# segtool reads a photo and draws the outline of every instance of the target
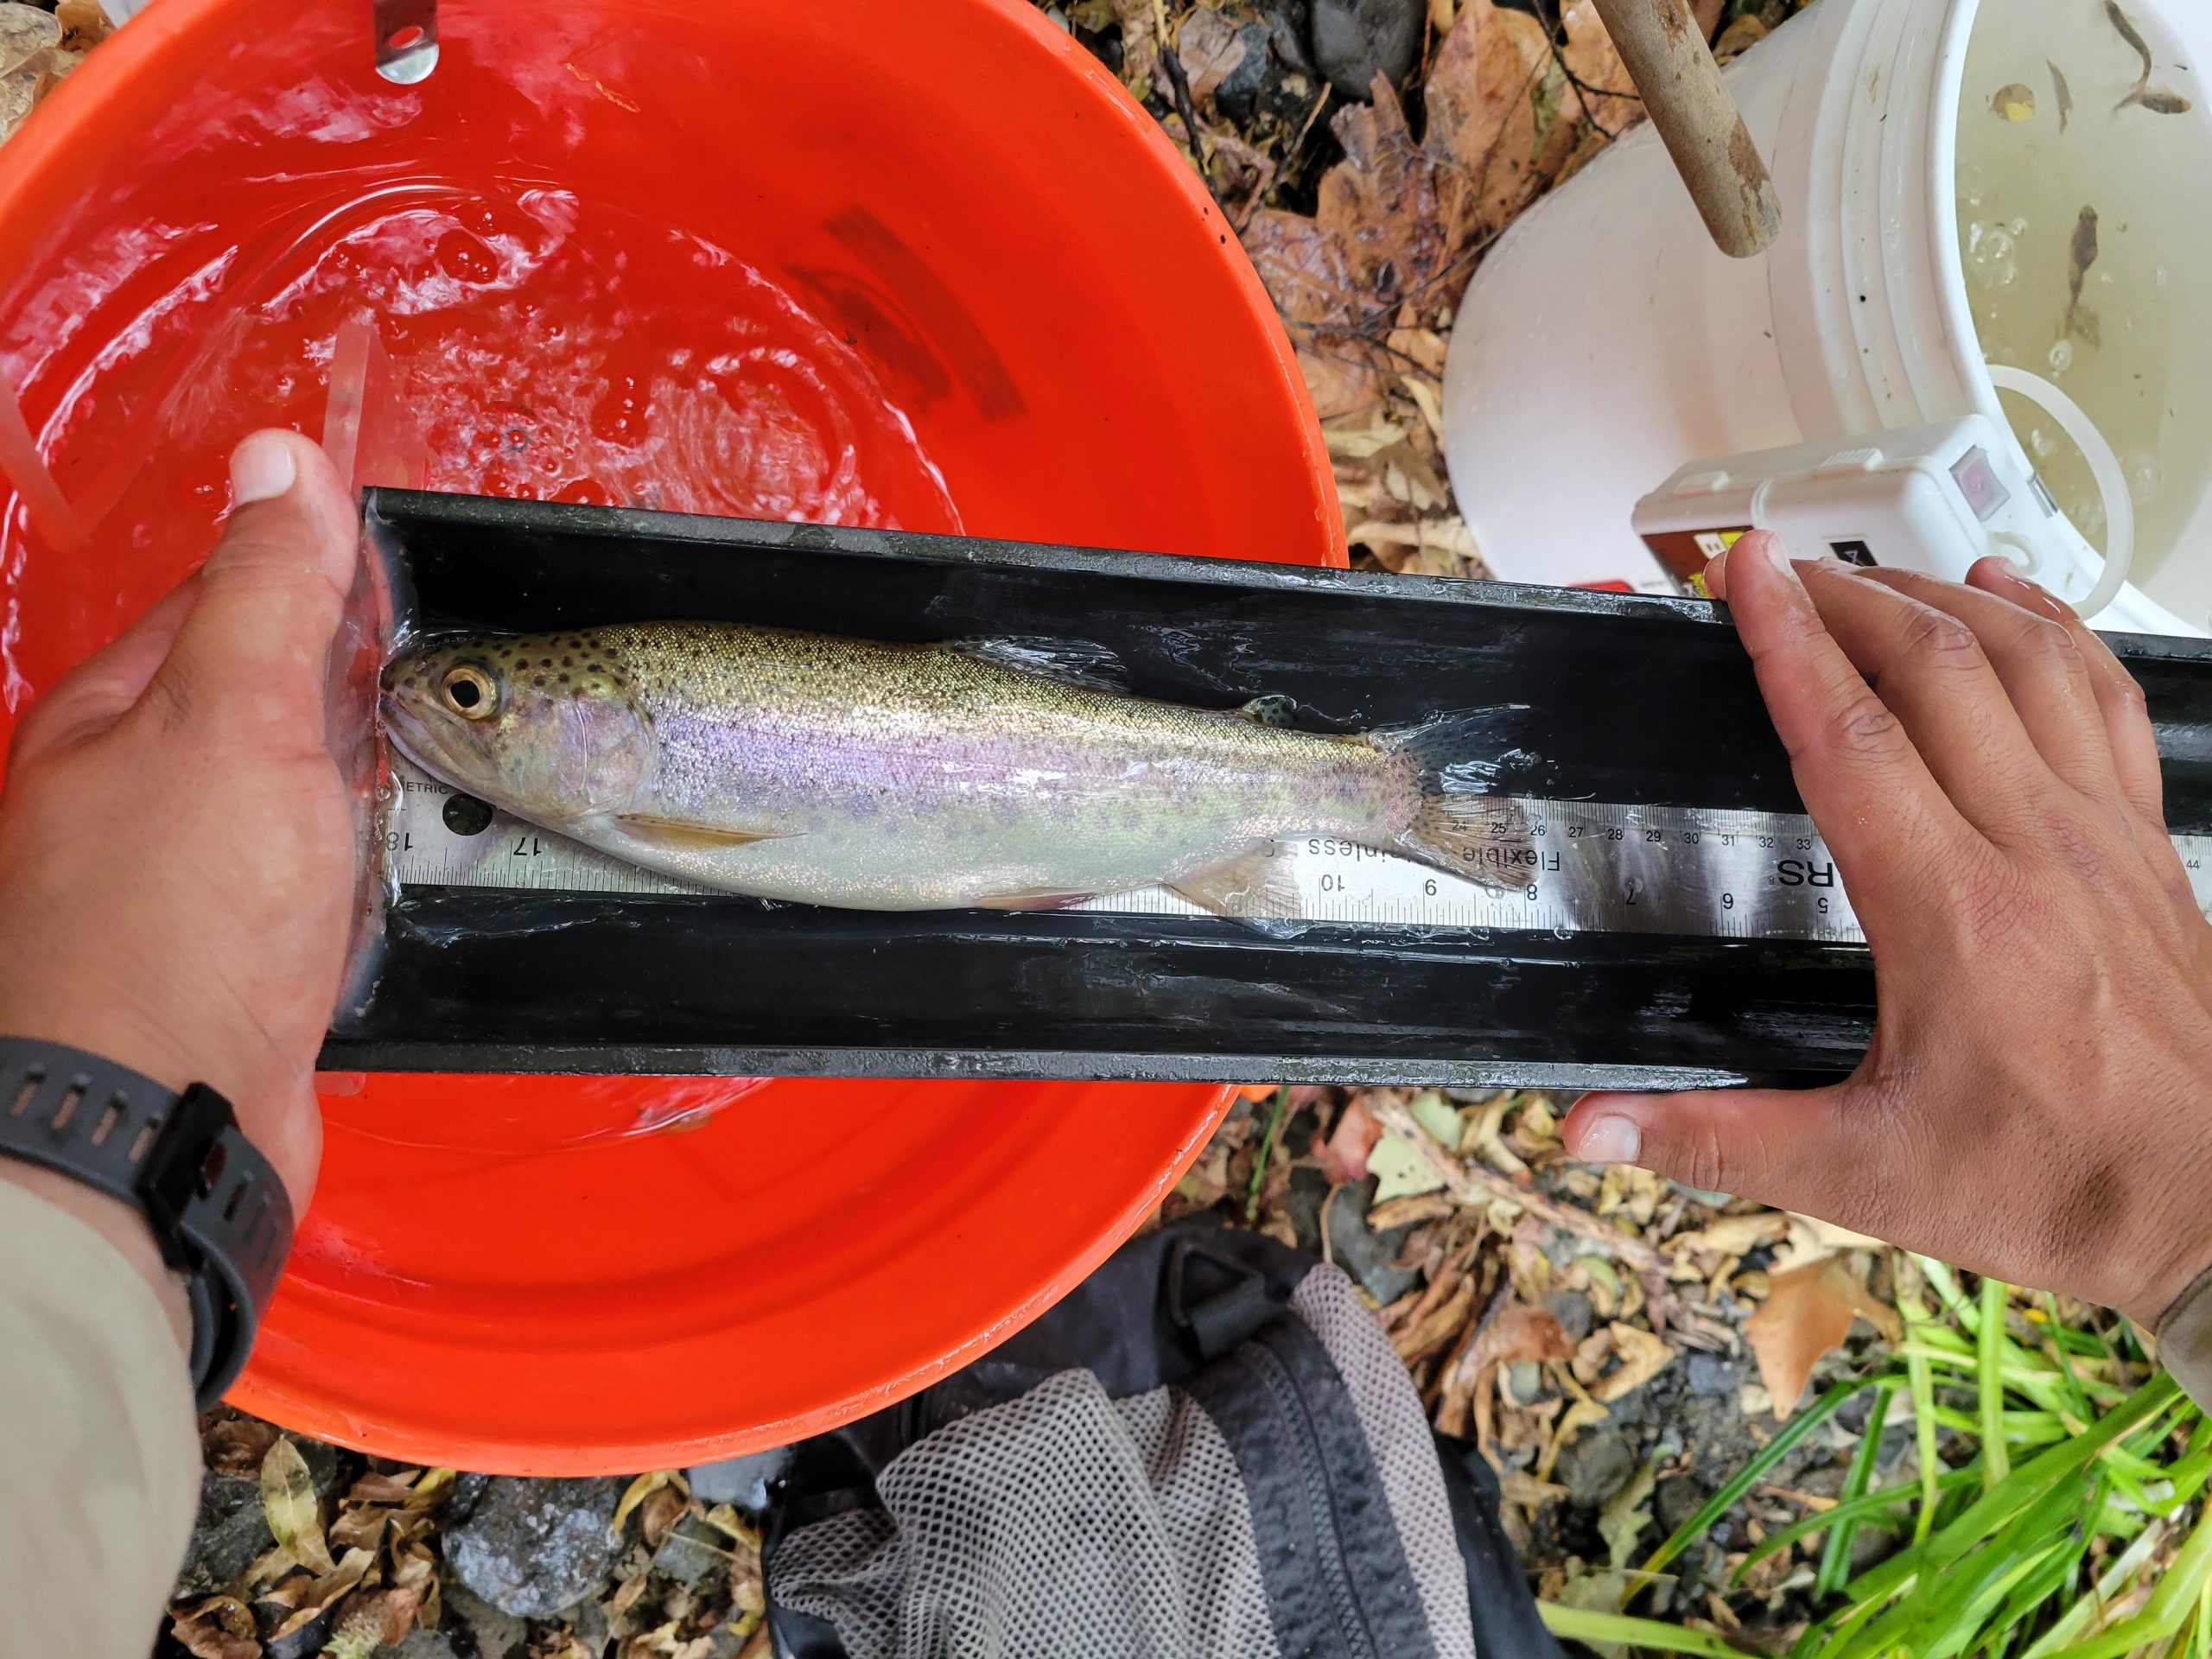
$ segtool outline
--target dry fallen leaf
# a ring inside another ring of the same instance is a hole
[[[673,1485],[679,1485],[688,1497],[689,1488],[681,1474],[675,1471],[663,1470],[643,1473],[633,1478],[621,1497],[608,1529],[612,1535],[619,1539],[629,1516],[650,1495]]]
[[[1591,0],[1573,0],[1561,10],[1568,41],[1556,60],[1542,24],[1534,16],[1485,0],[1470,0],[1437,48],[1427,84],[1427,148],[1458,162],[1468,187],[1462,209],[1474,233],[1493,232],[1510,221],[1533,196],[1551,184],[1575,152],[1583,126],[1584,96],[1567,78],[1568,70],[1586,85],[1615,95],[1590,97],[1590,114],[1609,131],[1621,129],[1642,108]]]
[[[61,46],[67,50],[83,52],[104,41],[113,29],[98,0],[59,0],[54,8],[54,18],[61,31]]]
[[[1194,100],[1204,101],[1245,60],[1246,47],[1237,30],[1218,13],[1201,9],[1192,13],[1183,22],[1177,38],[1177,54]]]
[[[365,1659],[379,1649],[403,1642],[414,1624],[423,1599],[419,1591],[393,1587],[364,1595],[344,1611],[324,1652],[331,1659]]]
[[[251,1611],[233,1596],[215,1596],[200,1602],[188,1614],[178,1615],[172,1619],[171,1636],[198,1659],[258,1659],[264,1649],[255,1635],[255,1625]]]
[[[281,1433],[274,1425],[241,1415],[225,1415],[209,1425],[201,1439],[203,1459],[211,1471],[236,1475],[257,1475],[270,1448]]]
[[[650,1492],[639,1508],[640,1537],[648,1548],[657,1548],[690,1506],[688,1491],[676,1485],[666,1485]]]
[[[1746,1325],[1745,1333],[1756,1357],[1777,1420],[1787,1419],[1796,1408],[1818,1360],[1843,1344],[1856,1317],[1866,1317],[1878,1327],[1896,1331],[1895,1313],[1870,1294],[1841,1257],[1831,1257],[1815,1264],[1772,1276],[1768,1299]]]
[[[1385,1131],[1370,1151],[1365,1171],[1377,1179],[1374,1198],[1377,1203],[1389,1203],[1401,1197],[1427,1194],[1442,1189],[1446,1182],[1414,1146],[1395,1132]]]
[[[1597,1401],[1609,1404],[1618,1401],[1658,1374],[1675,1358],[1675,1350],[1660,1336],[1617,1320],[1608,1326],[1615,1354],[1621,1361],[1620,1366],[1592,1388],[1592,1395]]]
[[[1448,1194],[1440,1192],[1402,1197],[1374,1205],[1364,1218],[1369,1230],[1376,1234],[1441,1218],[1453,1213],[1458,1205]]]
[[[1654,1518],[1649,1503],[1656,1485],[1656,1471],[1654,1463],[1646,1461],[1638,1467],[1630,1479],[1604,1503],[1598,1523],[1599,1533],[1607,1543],[1611,1567],[1618,1569],[1626,1567],[1634,1557],[1638,1539]]]
[[[1346,1105],[1331,1136],[1316,1154],[1319,1166],[1331,1185],[1345,1185],[1359,1181],[1367,1173],[1369,1158],[1381,1135],[1381,1126],[1356,1098]]]
[[[1440,1351],[1459,1335],[1473,1306],[1477,1289],[1472,1279],[1462,1276],[1448,1297],[1433,1302],[1423,1313],[1391,1335],[1392,1344],[1408,1367]]]
[[[1726,1256],[1741,1256],[1759,1245],[1779,1240],[1789,1231],[1792,1217],[1783,1212],[1770,1211],[1750,1215],[1719,1217],[1704,1228],[1676,1236],[1668,1242],[1669,1253],[1699,1254],[1709,1252]]]
[[[1791,1214],[1786,1240],[1770,1265],[1769,1273],[1776,1276],[1815,1264],[1845,1251],[1883,1249],[1881,1241],[1828,1223]]]
[[[288,1436],[273,1440],[262,1462],[260,1478],[267,1525],[278,1545],[302,1565],[321,1574],[337,1570],[325,1539],[312,1476],[299,1449]]]

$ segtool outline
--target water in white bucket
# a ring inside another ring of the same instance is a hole
[[[2108,435],[2111,499],[2145,504],[2132,575],[2096,620],[2108,629],[2201,633],[2212,617],[2212,232],[2206,184],[2212,176],[2212,0],[2118,0],[2153,53],[2150,90],[2177,114],[2122,102],[2144,69],[2101,0],[1818,0],[1730,67],[1730,79],[1784,201],[1783,238],[1763,258],[1732,262],[1714,250],[1655,133],[1637,128],[1520,219],[1477,270],[1459,315],[1444,385],[1444,448],[1469,525],[1494,573],[1508,580],[1671,586],[1632,524],[1638,500],[1681,470],[1806,442],[1880,448],[1881,435],[1979,416],[2006,423],[2005,475],[2040,472],[2056,499],[2097,528],[2088,467],[2044,404]],[[2065,517],[2051,516],[2027,549],[1958,540],[1897,560],[1955,578],[1983,550],[2018,556],[2052,589],[2086,606],[2105,583],[2102,559]],[[2075,238],[2085,206],[2097,210],[2098,256],[2083,284],[2101,345],[2070,335],[2061,353]],[[2013,123],[1992,105],[2016,85],[2033,98],[2031,118]],[[2036,405],[1997,388],[2036,375]],[[1967,204],[1956,191],[1961,143],[1968,150]],[[2069,87],[2064,133],[2054,63]]]
[[[1983,0],[1967,58],[1958,118],[1958,227],[1969,302],[1985,358],[2050,378],[2081,404],[2120,458],[2138,518],[2133,580],[2155,582],[2167,607],[2201,624],[2212,616],[2212,559],[2175,557],[2212,481],[2212,213],[2177,211],[2176,204],[2200,200],[2212,173],[2212,121],[2198,105],[2186,55],[2152,14],[2113,10],[2103,0]],[[2094,545],[2104,547],[2105,514],[2097,485],[2084,455],[2041,408],[2006,392],[2004,410],[2060,506]]]

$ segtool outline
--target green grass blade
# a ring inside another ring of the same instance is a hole
[[[1865,1429],[1839,1495],[1839,1507],[1863,1497],[1871,1486],[1886,1423],[1888,1407],[1896,1388],[1893,1379],[1878,1382]],[[1817,1601],[1840,1590],[1848,1579],[1852,1546],[1859,1526],[1855,1518],[1846,1518],[1833,1522],[1815,1580],[1814,1593]]]
[[[1914,1410],[1919,1501],[1912,1533],[1916,1545],[1927,1540],[1933,1529],[1940,1501],[1942,1472],[1932,1364],[1919,1340],[1936,1334],[1940,1328],[1928,1317],[1917,1295],[1905,1287],[1909,1276],[1901,1255],[1893,1260],[1892,1281],[1896,1288],[1896,1304],[1908,1338],[1906,1363],[1908,1389]]]
[[[1897,1600],[1844,1652],[1854,1659],[1874,1655],[1910,1654],[1916,1659],[1964,1651],[1986,1616],[2056,1541],[2052,1535],[2069,1529],[2087,1495],[2079,1484],[2057,1480],[2041,1488],[2022,1487],[2035,1494],[1993,1533],[1986,1547],[1967,1553],[1936,1571],[1932,1560],[1915,1594]]]
[[[1248,1225],[1255,1223],[1258,1216],[1263,1180],[1270,1163],[1287,1110],[1290,1089],[1285,1084],[1277,1090],[1271,1105],[1270,1114],[1250,1176],[1245,1207],[1245,1220]]]
[[[2178,1631],[2212,1580],[2212,1513],[2202,1517],[2179,1550],[2142,1611],[2086,1640],[2056,1650],[2052,1659],[2116,1659],[2135,1649],[2168,1637]]]
[[[2070,1335],[2060,1316],[2056,1294],[2047,1292],[2044,1299],[2050,1322],[2049,1329],[2052,1351],[2058,1357],[2063,1375],[2076,1414],[2085,1418],[2093,1415],[2080,1378],[2074,1366],[2071,1350],[2063,1338]]]
[[[2163,1371],[2152,1376],[2121,1405],[2082,1434],[2042,1452],[2016,1470],[1999,1488],[1986,1492],[1956,1518],[1940,1528],[1926,1542],[1880,1564],[1845,1587],[1854,1601],[1888,1597],[1923,1568],[1934,1574],[1942,1574],[1967,1552],[2011,1521],[2040,1493],[2084,1467],[2145,1421],[2164,1414],[2179,1396],[2178,1385]]]
[[[1707,1633],[1625,1615],[1609,1614],[1567,1607],[1556,1603],[1538,1602],[1539,1612],[1546,1626],[1555,1636],[1590,1644],[1626,1645],[1669,1653],[1703,1656],[1705,1659],[1746,1659],[1745,1651]]]
[[[1731,1583],[1738,1582],[1752,1567],[1776,1553],[1844,1522],[1865,1522],[1881,1514],[1884,1510],[1917,1501],[1922,1495],[1916,1487],[1896,1486],[1869,1492],[1853,1500],[1809,1515],[1770,1536],[1751,1549],[1731,1575]],[[1943,1470],[1937,1478],[1939,1492],[1978,1481],[1977,1471],[1963,1470]]]
[[[2099,1615],[2101,1611],[2131,1584],[2151,1559],[2165,1534],[2163,1528],[2146,1529],[2100,1573],[2093,1592],[2082,1594],[2026,1652],[2022,1659],[2045,1659],[2082,1636]]]
[[[1849,1380],[1833,1386],[1789,1422],[1765,1446],[1713,1495],[1702,1507],[1651,1554],[1640,1570],[1648,1575],[1660,1573],[1689,1544],[1700,1539],[1783,1456],[1855,1394],[1875,1385],[1878,1378]]]
[[[1977,1384],[1984,1460],[1983,1475],[1985,1491],[1993,1491],[2011,1472],[2009,1449],[2006,1443],[2002,1370],[2005,1338],[2005,1314],[2009,1287],[1994,1279],[1985,1277],[1980,1285],[1978,1350],[1980,1366]]]
[[[1978,1332],[1980,1321],[1977,1307],[1961,1290],[1950,1268],[1946,1265],[1926,1256],[1914,1255],[1912,1259],[1943,1306],[1971,1335]]]

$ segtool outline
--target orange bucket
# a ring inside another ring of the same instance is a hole
[[[205,553],[224,505],[224,452],[253,424],[320,429],[333,334],[348,315],[370,315],[430,448],[433,486],[1341,565],[1344,553],[1325,454],[1274,310],[1199,181],[1118,84],[1022,0],[446,1],[441,67],[412,88],[375,78],[363,0],[162,0],[98,51],[0,154],[0,356],[67,493],[98,525],[92,560],[57,557],[12,502],[0,527],[0,734],[29,695],[111,635]],[[1212,1087],[382,1076],[325,1103],[329,1142],[321,1185],[237,1403],[303,1431],[396,1459],[543,1475],[679,1465],[785,1442],[889,1403],[990,1347],[1071,1287],[1140,1223],[1203,1144],[1229,1099]]]

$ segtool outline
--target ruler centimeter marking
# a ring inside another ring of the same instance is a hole
[[[1695,937],[1862,944],[1865,938],[1827,850],[1807,817],[1749,810],[1522,799],[1530,832],[1525,847],[1500,850],[1496,887],[1485,887],[1402,858],[1325,836],[1281,842],[1301,896],[1295,920],[1489,931],[1661,933]],[[481,806],[395,757],[384,836],[385,866],[400,884],[639,895],[698,895],[713,890],[659,875],[495,811],[485,823]],[[1095,899],[1075,907],[1090,912],[1202,915],[1199,907],[1163,887]],[[2200,906],[2212,915],[2212,836],[2174,836]]]

